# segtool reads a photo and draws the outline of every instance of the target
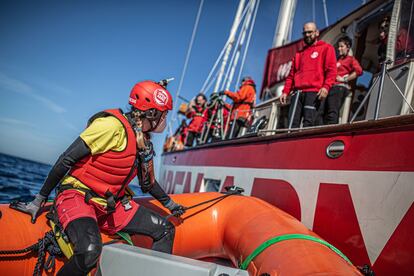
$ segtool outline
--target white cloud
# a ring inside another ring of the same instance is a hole
[[[7,90],[21,94],[32,98],[38,101],[54,112],[57,113],[62,113],[66,112],[66,109],[47,98],[36,93],[35,89],[29,85],[19,80],[12,78],[0,73],[0,86]]]
[[[54,92],[65,95],[69,95],[73,94],[72,90],[69,89],[59,85],[49,80],[47,80],[39,78],[35,78],[34,82],[44,89],[45,90],[49,91]]]
[[[0,118],[0,124],[15,125],[27,127],[36,128],[36,126],[34,124],[24,121],[11,118]]]

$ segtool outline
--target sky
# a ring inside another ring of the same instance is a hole
[[[59,156],[83,130],[89,117],[99,111],[110,108],[121,108],[126,110],[130,90],[136,82],[147,79],[158,80],[170,77],[176,78],[167,88],[175,98],[200,1],[192,0],[113,1],[105,0],[76,0],[46,1],[0,0],[0,152],[50,164],[54,163]],[[180,95],[190,99],[198,93],[228,37],[238,4],[237,0],[205,0],[191,55]],[[267,52],[271,48],[280,2],[273,0],[261,0],[255,26],[242,75],[252,76],[260,88]],[[327,0],[328,17],[330,25],[360,5],[363,1],[351,0],[347,1]],[[312,20],[312,0],[298,0],[292,35],[293,40],[300,38],[303,23]],[[316,21],[321,28],[325,26],[322,0],[315,0]],[[153,135],[153,141],[159,158],[166,133]]]

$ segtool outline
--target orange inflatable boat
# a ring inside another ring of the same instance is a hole
[[[271,205],[257,198],[238,195],[232,195],[223,199],[205,204],[189,210],[180,218],[172,218],[172,222],[176,225],[176,233],[173,254],[196,259],[227,259],[236,267],[240,265],[248,271],[250,275],[308,275],[312,274],[325,275],[361,275],[358,270],[339,252],[335,252],[335,248],[331,248],[315,234],[294,218]],[[35,243],[51,229],[43,212],[35,224],[31,224],[29,216],[11,209],[6,205],[0,205],[1,216],[0,221],[0,251],[22,249]],[[31,253],[16,255],[0,255],[0,275],[32,275],[37,261],[37,256]],[[192,206],[202,202],[214,199],[222,195],[218,193],[175,194],[171,196],[175,201],[185,206]],[[157,201],[146,198],[135,199],[141,204],[167,214],[165,210]],[[48,273],[43,270],[43,275],[54,275],[63,264],[64,258],[56,260],[54,268]],[[131,238],[136,246],[149,246],[148,241],[138,235]],[[102,234],[104,243],[113,238]]]

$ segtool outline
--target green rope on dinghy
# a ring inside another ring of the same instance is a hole
[[[297,239],[308,240],[322,244],[326,246],[336,253],[345,260],[351,265],[353,265],[349,259],[338,249],[332,245],[325,241],[315,237],[307,235],[299,234],[285,234],[287,235],[283,235],[272,238],[266,241],[256,248],[240,265],[240,269],[246,270],[248,266],[253,259],[267,248],[276,243],[287,240]]]
[[[129,245],[133,245],[132,239],[131,238],[129,234],[125,232],[117,232],[116,234],[126,241]]]

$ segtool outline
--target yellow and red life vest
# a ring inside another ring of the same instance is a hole
[[[136,144],[135,133],[128,121],[119,109],[108,109],[93,116],[90,121],[99,117],[112,116],[116,117],[122,124],[126,132],[127,145],[123,151],[113,151],[111,150],[100,154],[87,156],[75,164],[68,174],[77,179],[100,196],[105,197],[105,193],[108,191],[115,195],[118,193],[129,174],[134,164],[136,158],[137,148]],[[137,172],[136,167],[127,181],[129,182],[136,176]],[[123,195],[125,191],[120,191],[119,196]]]

